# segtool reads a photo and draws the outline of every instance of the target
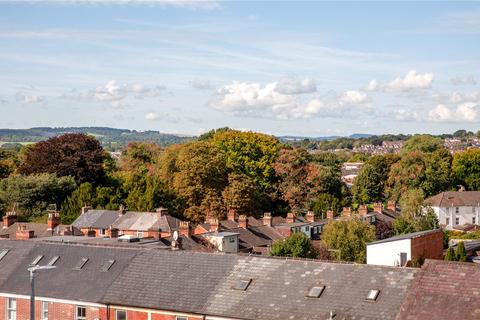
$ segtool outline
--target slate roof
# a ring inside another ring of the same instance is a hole
[[[263,226],[253,227],[249,228],[250,231],[255,234],[268,240],[273,241],[274,241],[286,238],[282,235],[274,228],[266,225],[261,225]]]
[[[402,240],[411,239],[423,236],[429,234],[434,233],[441,232],[441,229],[436,229],[434,230],[428,230],[405,234],[392,237],[368,243],[367,245],[368,245],[391,242],[396,241]]]
[[[142,212],[128,211],[123,215],[116,220],[112,225],[112,227],[121,230],[137,230],[139,231],[160,230],[163,232],[173,232],[173,230],[177,230],[179,225],[180,220],[169,215],[164,214],[157,212]]]
[[[119,211],[105,210],[99,210],[91,209],[86,212],[80,215],[71,225],[80,229],[85,228],[104,229],[108,229],[119,217]]]
[[[407,295],[397,319],[412,320],[420,319],[425,320],[447,319],[452,320],[480,319],[480,265],[473,263],[466,263],[450,262],[435,260],[427,260],[421,270],[417,275]]]
[[[480,206],[480,191],[446,191],[429,198],[425,201],[428,205],[436,207],[450,207],[473,206]]]
[[[34,237],[38,238],[41,237],[49,237],[53,236],[62,235],[64,231],[66,231],[70,226],[61,224],[57,226],[52,230],[47,230],[49,226],[45,223],[32,223],[20,222],[16,222],[6,228],[0,228],[0,238],[16,239],[16,233],[20,225],[21,226],[26,226],[27,230],[31,230],[34,231]],[[74,235],[82,235],[81,231],[77,228],[73,228]]]

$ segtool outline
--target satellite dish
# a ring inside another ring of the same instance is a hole
[[[178,239],[178,232],[176,231],[175,230],[173,234],[173,238],[176,242]]]

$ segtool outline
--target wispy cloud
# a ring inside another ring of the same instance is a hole
[[[17,3],[40,4],[67,5],[133,5],[137,6],[144,5],[151,5],[169,7],[173,7],[197,9],[215,9],[220,7],[219,2],[212,0],[2,0],[3,3]]]

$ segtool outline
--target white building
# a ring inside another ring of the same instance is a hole
[[[479,225],[480,211],[480,191],[450,191],[448,192],[443,192],[427,199],[426,202],[433,210],[436,214],[439,220],[439,224],[450,230],[465,225]]]
[[[239,233],[227,232],[211,232],[213,233],[208,233],[201,235],[205,238],[214,246],[216,247],[218,251],[228,253],[237,253],[239,247],[238,243],[238,239]]]
[[[430,230],[401,235],[373,242],[367,244],[367,264],[391,266],[405,266],[408,261],[423,259],[442,259],[443,255],[443,232],[439,229],[434,230]]]

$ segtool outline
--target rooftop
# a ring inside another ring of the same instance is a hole
[[[428,205],[436,207],[449,207],[472,206],[480,206],[480,191],[446,191],[429,198],[425,201]]]
[[[396,236],[368,243],[367,246],[370,245],[390,242],[402,240],[411,239],[434,233],[441,231],[440,229],[437,229],[433,230],[429,230],[417,232],[406,234]]]

